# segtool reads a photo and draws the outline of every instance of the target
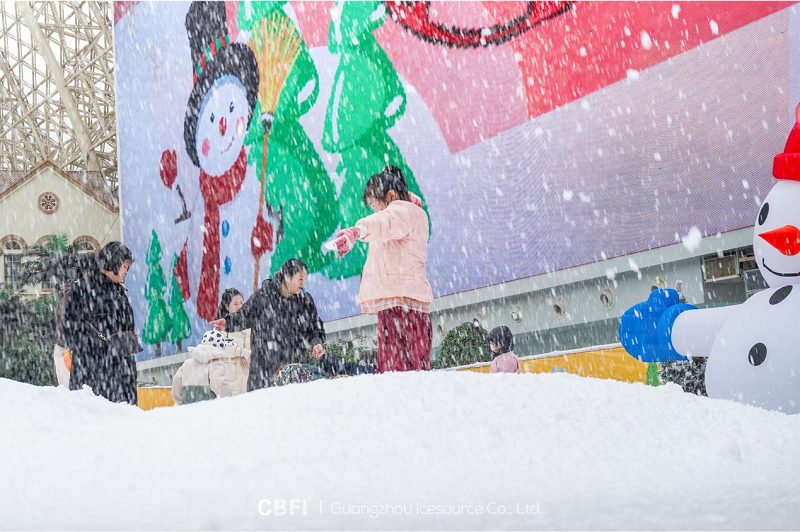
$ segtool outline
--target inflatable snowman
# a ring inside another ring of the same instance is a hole
[[[680,302],[675,290],[654,290],[648,300],[627,310],[622,317],[619,332],[620,340],[629,354],[645,362],[659,362],[697,356],[708,357],[705,379],[709,397],[731,400],[792,414],[800,411],[800,105],[796,111],[796,124],[791,132],[784,151],[774,158],[773,175],[778,181],[763,202],[754,229],[754,250],[759,270],[770,287],[738,305],[703,310]]]

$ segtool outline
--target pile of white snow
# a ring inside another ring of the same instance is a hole
[[[489,375],[464,372],[433,372],[364,376],[288,386],[215,401],[145,412],[128,405],[111,404],[84,391],[32,387],[0,378],[0,529],[379,529],[791,529],[800,524],[800,417],[685,394],[676,386],[653,387],[560,374]]]

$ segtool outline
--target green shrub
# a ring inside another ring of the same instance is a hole
[[[338,360],[342,360],[345,363],[353,363],[357,362],[365,365],[374,367],[376,363],[374,359],[374,353],[377,343],[375,338],[363,336],[358,336],[352,339],[345,339],[332,342],[327,342],[323,344],[325,351]],[[312,347],[308,347],[307,352],[307,363],[318,367],[319,363],[312,355]]]
[[[5,286],[0,286],[0,321],[3,325],[0,329],[0,377],[38,385],[48,385],[55,384],[54,365],[52,361],[55,301],[51,296],[27,302]]]
[[[490,362],[493,357],[484,338],[488,332],[480,326],[476,327],[473,323],[467,322],[456,327],[447,333],[442,341],[439,356],[431,364],[432,368],[439,369],[472,364],[478,362]]]
[[[24,340],[11,345],[7,346],[0,352],[0,377],[40,386],[48,386],[52,384],[51,370],[53,365],[51,354],[53,350],[45,351],[31,342]]]

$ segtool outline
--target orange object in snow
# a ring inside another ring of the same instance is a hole
[[[71,372],[71,368],[72,356],[71,351],[68,349],[62,352],[62,357],[64,361],[66,368],[68,372]]]

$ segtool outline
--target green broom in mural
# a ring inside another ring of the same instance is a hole
[[[269,216],[278,223],[277,239],[276,245],[280,242],[283,232],[282,207],[275,209],[266,201],[266,173],[269,135],[280,96],[286,81],[299,55],[301,40],[294,23],[289,19],[273,13],[267,18],[261,19],[260,31],[254,31],[250,43],[256,57],[260,76],[259,87],[259,102],[261,107],[264,132],[262,156],[261,189],[257,221],[254,234],[266,235],[268,230],[271,237],[271,229],[263,217],[265,205]],[[253,291],[258,290],[259,280],[260,259],[269,247],[262,237],[259,241],[254,238],[253,252],[255,259]]]

